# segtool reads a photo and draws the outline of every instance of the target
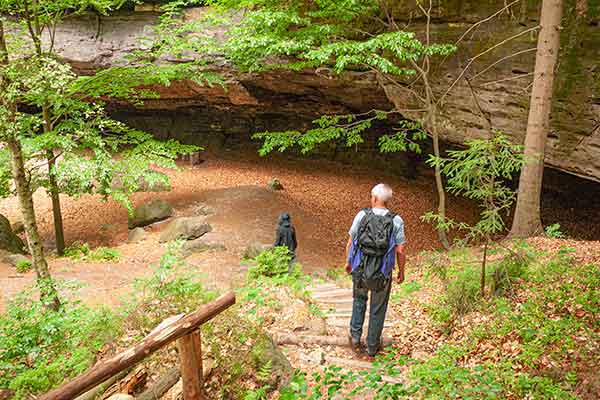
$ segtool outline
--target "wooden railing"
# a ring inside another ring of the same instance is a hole
[[[70,400],[136,364],[158,350],[178,339],[178,347],[180,359],[180,369],[183,382],[183,392],[185,400],[198,400],[205,399],[203,384],[202,369],[201,337],[198,328],[204,323],[208,321],[235,303],[235,294],[231,292],[221,296],[212,302],[187,315],[183,314],[169,318],[161,323],[139,343],[125,351],[120,353],[113,357],[96,365],[86,372],[67,383],[39,397],[38,400]]]

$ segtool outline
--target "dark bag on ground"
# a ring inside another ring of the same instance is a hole
[[[358,231],[357,240],[357,244],[362,254],[360,264],[352,276],[358,281],[358,287],[377,291],[384,290],[389,278],[384,275],[382,270],[383,266],[383,260],[388,251],[393,231],[393,221],[395,214],[389,212],[382,216],[376,214],[370,209],[364,210],[366,214],[361,221]]]

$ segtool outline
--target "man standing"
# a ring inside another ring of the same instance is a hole
[[[404,232],[404,223],[401,217],[388,210],[387,205],[393,194],[392,189],[387,184],[377,184],[371,191],[371,208],[361,210],[356,216],[349,231],[349,238],[346,249],[347,258],[346,271],[352,274],[353,284],[353,307],[350,325],[350,343],[353,349],[359,350],[367,304],[368,295],[371,291],[369,327],[366,343],[368,355],[373,356],[381,349],[381,337],[391,289],[392,271],[397,261],[398,267],[397,282],[401,284],[404,280],[405,255],[404,250],[405,237]]]

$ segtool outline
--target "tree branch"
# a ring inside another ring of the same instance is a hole
[[[445,92],[440,98],[437,103],[441,103],[458,82],[465,74],[474,61],[498,47],[499,47],[523,35],[538,29],[541,26],[537,25],[537,26],[527,29],[516,34],[490,47],[469,60],[467,64],[456,79]]]
[[[504,61],[513,57],[529,52],[535,51],[538,49],[536,48],[528,48],[530,49],[523,50],[501,58],[487,67],[470,78],[472,80],[476,78],[503,61]]]

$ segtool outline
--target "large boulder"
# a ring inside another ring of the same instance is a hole
[[[211,225],[207,223],[205,217],[181,217],[175,219],[171,222],[169,224],[161,234],[158,241],[162,243],[178,239],[189,240],[197,239],[207,233],[212,231]]]
[[[128,223],[130,228],[140,227],[148,225],[152,223],[166,219],[173,215],[173,209],[171,205],[165,201],[160,199],[155,199],[149,202],[141,204],[134,209],[133,215],[130,215]]]
[[[21,238],[17,236],[14,232],[8,219],[2,215],[0,215],[0,249],[3,249],[11,253],[18,253],[22,254],[25,253],[25,246]]]

